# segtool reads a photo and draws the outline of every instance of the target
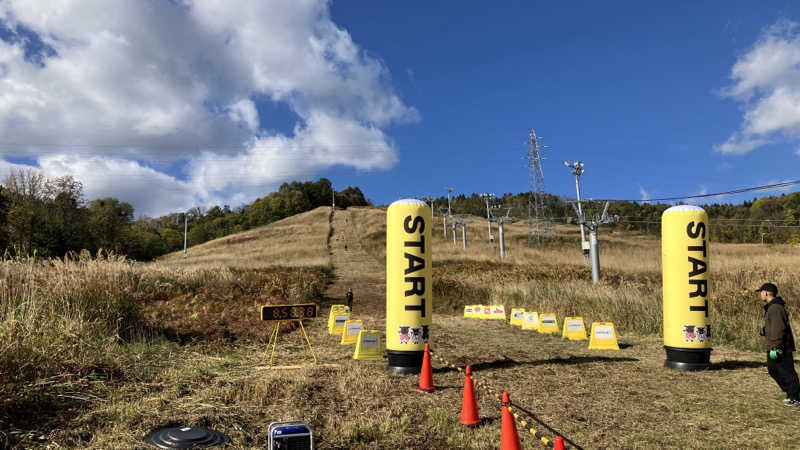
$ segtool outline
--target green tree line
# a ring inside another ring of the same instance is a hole
[[[184,218],[188,224],[187,242],[190,246],[270,223],[283,218],[321,206],[330,205],[334,195],[337,207],[366,206],[368,202],[358,187],[350,187],[334,193],[330,180],[323,178],[315,181],[283,183],[278,190],[256,200],[251,204],[232,208],[228,206],[194,207],[183,213],[174,213],[156,218],[144,216],[136,218],[132,204],[110,197],[88,201],[84,199],[82,183],[71,176],[66,176],[50,179],[35,171],[11,171],[0,186],[0,248],[12,254],[34,254],[45,257],[62,257],[69,252],[78,252],[85,249],[95,254],[98,250],[112,251],[139,260],[148,260],[182,248],[184,241]]]
[[[795,192],[745,201],[741,204],[719,203],[701,205],[709,215],[712,239],[719,242],[761,243],[795,243],[800,243],[800,192]],[[632,231],[657,235],[661,232],[660,226],[661,214],[672,204],[613,201],[609,205],[609,215],[619,215],[619,221],[611,225],[603,225],[604,229]],[[494,210],[494,214],[505,215],[505,208],[511,207],[511,215],[519,220],[527,220],[530,196],[528,192],[515,194],[507,193],[490,201],[490,205],[503,205],[503,209]],[[573,201],[547,193],[543,199],[549,209],[551,219],[563,223],[577,223]],[[461,194],[451,198],[452,214],[467,214],[486,217],[486,201],[474,192],[470,195]],[[582,201],[582,208],[587,218],[601,213],[605,202],[591,201]],[[437,216],[442,208],[447,209],[447,196],[434,199]]]

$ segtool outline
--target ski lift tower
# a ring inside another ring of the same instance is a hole
[[[527,156],[530,173],[530,183],[531,189],[529,197],[528,213],[529,233],[529,241],[535,239],[537,244],[540,245],[543,239],[549,239],[553,237],[554,233],[549,204],[546,197],[544,178],[541,163],[541,152],[545,147],[539,142],[541,138],[537,137],[534,130],[530,128],[529,139],[529,148]]]

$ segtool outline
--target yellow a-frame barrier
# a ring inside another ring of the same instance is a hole
[[[315,364],[318,362],[315,353],[305,330],[301,319],[292,319],[290,320],[281,320],[277,321],[271,334],[267,349],[270,353],[270,364],[273,364],[274,355],[277,344],[279,333],[279,328],[282,323],[287,322],[296,322],[298,323],[303,337],[308,347],[308,351],[312,357]],[[271,351],[269,350],[271,345]]]

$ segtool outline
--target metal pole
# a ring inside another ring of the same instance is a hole
[[[581,205],[581,193],[580,189],[579,178],[580,174],[576,171],[575,177],[577,196],[577,202],[578,214],[582,217],[579,217],[579,221],[581,221],[583,215]],[[583,223],[580,223],[581,243],[582,250],[585,260],[589,260],[589,254],[590,250],[588,247],[587,249],[585,232]]]
[[[467,245],[466,236],[466,224],[463,224],[461,225],[462,229],[462,241],[463,249],[466,249]]]
[[[452,215],[451,210],[451,200],[450,195],[453,189],[451,188],[446,188],[446,189],[448,193],[448,216],[450,216]]]
[[[446,239],[447,237],[447,216],[444,216],[443,214],[443,238]]]
[[[593,225],[589,227],[590,229],[590,249],[592,265],[592,278],[593,284],[597,284],[600,279],[600,270],[599,255],[597,239],[597,225]]]
[[[490,217],[489,204],[489,197],[487,194],[486,199],[487,220],[487,223],[488,231],[490,242],[492,239],[492,234]]]
[[[505,254],[504,233],[504,225],[502,221],[499,221],[498,224],[499,242],[500,254],[500,258],[504,260]]]
[[[185,224],[184,243],[184,250],[183,257],[186,258],[188,257],[187,252],[187,240],[188,220],[187,215],[188,214],[184,213]]]
[[[456,224],[454,224],[453,223],[452,228],[453,243],[454,245],[457,243],[456,240]]]

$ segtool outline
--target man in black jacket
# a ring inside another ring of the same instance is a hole
[[[768,372],[787,396],[783,403],[789,407],[800,407],[800,383],[794,367],[793,353],[795,349],[794,338],[783,299],[777,295],[778,291],[777,286],[771,283],[765,283],[755,291],[760,293],[760,297],[765,303],[765,321],[761,333],[764,338],[764,347],[767,352],[767,362]]]
[[[347,305],[351,312],[352,312],[353,299],[353,295],[352,288],[348,288],[348,290],[346,294]]]

